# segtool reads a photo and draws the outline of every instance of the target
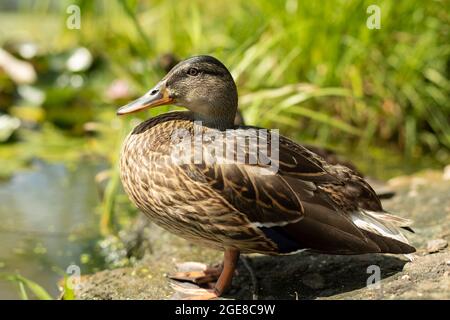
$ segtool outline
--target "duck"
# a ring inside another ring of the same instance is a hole
[[[224,256],[222,265],[194,272],[177,272],[172,278],[207,285],[200,293],[187,297],[195,299],[216,299],[230,289],[240,255],[252,253],[277,256],[305,250],[324,254],[353,255],[372,253],[411,254],[416,251],[403,232],[411,230],[412,221],[387,212],[372,187],[356,172],[347,166],[329,163],[320,156],[296,142],[282,135],[277,130],[234,124],[238,107],[238,90],[231,74],[224,64],[213,56],[201,55],[192,57],[178,63],[157,84],[141,97],[119,108],[116,115],[125,115],[164,105],[175,105],[188,110],[167,112],[142,122],[131,131],[123,143],[119,164],[121,182],[132,203],[156,224],[177,235],[199,245],[223,251]]]

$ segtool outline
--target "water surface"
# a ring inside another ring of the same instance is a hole
[[[92,271],[97,263],[93,249],[98,238],[98,216],[95,211],[99,200],[98,193],[94,178],[96,173],[101,169],[99,165],[86,162],[81,163],[72,168],[59,164],[49,164],[35,160],[31,170],[23,171],[15,174],[10,180],[0,182],[0,273],[18,273],[38,283],[54,296],[58,296],[57,283],[66,268],[71,264],[79,265],[83,274]],[[19,298],[17,284],[0,280],[0,299],[10,299]]]

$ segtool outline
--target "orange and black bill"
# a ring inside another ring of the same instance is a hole
[[[170,96],[168,90],[166,89],[166,85],[165,81],[161,81],[163,82],[158,83],[154,88],[149,91],[143,96],[131,102],[124,106],[120,107],[117,111],[117,115],[121,115],[128,114],[141,111],[145,109],[170,104],[174,101]]]

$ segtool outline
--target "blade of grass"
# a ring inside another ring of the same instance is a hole
[[[28,296],[25,289],[30,290],[38,299],[43,300],[53,300],[49,293],[41,286],[35,282],[20,275],[21,274],[6,275],[8,274],[0,276],[8,281],[18,284],[19,288],[19,292],[22,299],[28,300]]]
[[[23,282],[19,281],[18,280],[19,293],[22,300],[29,300],[28,296],[26,292],[25,286],[24,286]]]

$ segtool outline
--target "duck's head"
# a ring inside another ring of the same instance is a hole
[[[143,96],[132,102],[118,109],[117,114],[120,115],[131,113],[158,106],[170,104],[185,107],[192,111],[196,120],[201,120],[206,125],[224,129],[232,127],[237,108],[237,102],[238,98],[236,85],[230,73],[227,69],[220,61],[213,57],[209,56],[195,56],[179,63],[154,87]]]

